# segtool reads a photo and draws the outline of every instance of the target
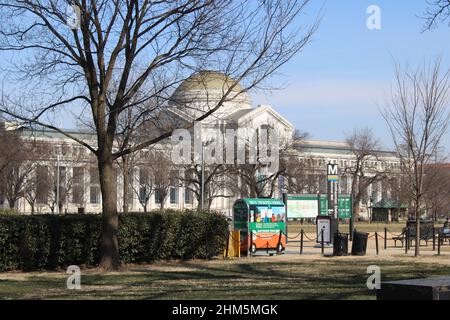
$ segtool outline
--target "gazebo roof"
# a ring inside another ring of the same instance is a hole
[[[396,200],[390,199],[383,199],[373,205],[372,208],[379,209],[396,209],[399,207],[403,209],[407,208],[408,207],[404,204],[401,204],[399,205]]]

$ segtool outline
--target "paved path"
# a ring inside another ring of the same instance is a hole
[[[397,248],[394,247],[394,241],[389,238],[393,236],[388,235],[387,248],[385,251],[384,247],[383,235],[379,235],[379,256],[394,256],[403,255],[414,256],[414,249],[413,245],[409,251],[406,255],[404,247],[400,247],[401,243],[397,241]],[[303,252],[304,255],[321,255],[321,247],[315,248],[316,242],[314,241],[309,241],[304,243]],[[300,243],[299,238],[288,241],[288,244],[285,253],[291,255],[299,255],[300,249]],[[370,233],[366,253],[367,256],[376,256],[376,243],[374,233]],[[426,247],[424,242],[421,247],[421,255],[432,256],[437,255],[437,242],[435,251],[433,251],[431,240]],[[441,246],[441,255],[446,256],[450,258],[450,245],[447,241],[445,245]],[[308,237],[310,239],[315,239],[316,235],[308,232],[304,238],[306,242]],[[325,247],[325,254],[332,254],[334,248],[330,247]],[[351,247],[352,243],[349,240],[349,252],[351,252]],[[292,237],[296,236],[296,233],[289,236]]]

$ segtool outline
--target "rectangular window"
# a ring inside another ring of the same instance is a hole
[[[147,201],[147,197],[149,192],[148,191],[148,187],[146,186],[141,186],[139,190],[139,201],[142,203],[146,203]]]
[[[178,198],[179,188],[177,187],[171,187],[170,190],[170,203],[173,204],[177,204],[178,202]]]
[[[98,169],[95,167],[91,167],[90,170],[90,183],[93,184],[99,184],[99,176]]]
[[[52,187],[51,182],[51,180],[49,176],[48,167],[44,166],[38,166],[36,170],[36,200],[38,204],[44,204],[48,202],[48,195]]]
[[[185,196],[184,198],[185,204],[192,204],[192,191],[188,189],[185,189]]]
[[[139,171],[139,181],[140,185],[148,185],[150,181],[149,169],[147,168],[140,168]]]
[[[82,167],[74,167],[73,170],[73,183],[76,184],[83,184],[84,178],[84,168]]]
[[[66,167],[64,166],[60,166],[59,169],[59,176],[61,185],[64,185],[66,180]]]
[[[81,206],[83,203],[84,194],[84,190],[82,185],[74,185],[73,187],[72,198],[72,202]]]
[[[97,186],[91,186],[90,189],[90,203],[93,204],[99,204],[100,202],[100,188]]]
[[[159,189],[156,189],[154,194],[155,198],[155,203],[157,204],[161,204],[161,194]]]

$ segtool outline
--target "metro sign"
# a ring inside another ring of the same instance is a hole
[[[328,214],[333,217],[338,217],[338,179],[339,181],[338,172],[338,168],[337,164],[328,163],[327,168],[327,187],[328,209]]]
[[[327,180],[330,181],[338,181],[338,168],[337,164],[333,164],[329,163],[327,167]]]

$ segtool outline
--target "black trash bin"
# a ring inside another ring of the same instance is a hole
[[[352,249],[351,254],[354,255],[362,256],[366,254],[367,242],[369,233],[363,233],[354,231],[353,236]]]
[[[337,256],[341,256],[348,255],[348,234],[340,233],[335,233],[334,237],[333,248],[333,255]]]

